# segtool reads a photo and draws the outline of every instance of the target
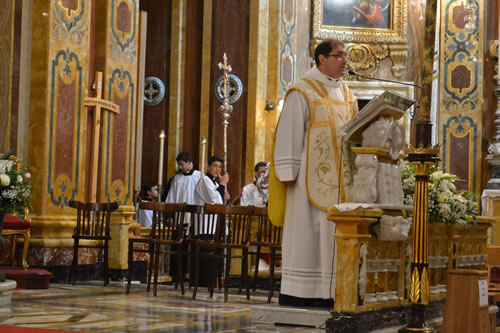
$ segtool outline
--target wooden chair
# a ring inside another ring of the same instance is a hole
[[[244,283],[247,294],[247,299],[250,298],[248,282],[248,252],[250,240],[251,217],[254,207],[252,206],[228,206],[216,204],[206,204],[204,208],[204,218],[205,226],[209,228],[203,232],[212,231],[215,225],[215,233],[213,239],[206,241],[200,240],[195,243],[195,282],[193,294],[195,300],[199,281],[199,275],[200,257],[203,256],[211,260],[215,263],[210,265],[209,286],[210,297],[212,297],[216,276],[219,271],[214,272],[214,268],[219,266],[220,260],[225,259],[224,288],[224,302],[228,301],[228,288],[230,267],[232,258],[242,258],[240,283]],[[240,249],[243,254],[232,254],[232,249]],[[209,249],[209,252],[200,252],[201,248]]]
[[[196,242],[202,240],[208,240],[212,238],[208,235],[215,235],[215,224],[212,226],[206,226],[207,231],[204,235],[209,237],[200,237],[200,233],[199,230],[202,230],[205,225],[204,212],[204,206],[194,205],[186,205],[185,210],[186,215],[185,218],[189,221],[188,226],[188,231],[186,235],[185,242],[187,246],[188,263],[189,283],[189,290],[194,285],[194,281],[195,245]],[[177,289],[177,282],[176,287]]]
[[[181,291],[184,296],[182,257],[183,252],[182,247],[184,241],[185,231],[184,229],[185,203],[166,203],[146,201],[142,201],[139,206],[140,209],[147,210],[151,210],[153,213],[151,232],[147,238],[129,238],[128,266],[128,280],[126,292],[128,294],[130,290],[133,267],[133,256],[134,252],[147,252],[150,256],[148,274],[147,290],[149,293],[152,275],[154,273],[153,290],[154,297],[157,295],[157,283],[158,281],[160,256],[164,254],[172,255],[176,255],[177,259],[177,278],[181,285]],[[143,244],[147,245],[147,249],[134,248],[134,244]],[[170,246],[164,248],[165,244]],[[175,249],[171,248],[175,245]]]
[[[22,236],[24,240],[23,245],[22,261],[22,265],[25,270],[29,268],[27,261],[27,255],[31,233],[30,235],[31,220],[25,217],[23,220],[15,216],[9,215],[4,215],[2,235],[5,236],[12,235],[12,246],[11,250],[12,262],[12,266],[15,267],[16,265],[16,254],[15,256],[16,249],[17,237]]]
[[[269,290],[267,302],[270,304],[274,289],[274,284],[276,260],[281,258],[282,227],[273,225],[268,218],[267,207],[255,207],[253,215],[258,218],[258,225],[257,234],[255,240],[250,241],[250,246],[256,248],[256,252],[250,252],[250,254],[256,256],[256,262],[253,285],[255,292],[258,277],[259,267],[259,261],[262,256],[261,250],[267,247],[270,251],[269,280]]]
[[[104,255],[104,285],[109,284],[109,273],[108,250],[109,241],[111,240],[110,231],[110,220],[111,212],[117,210],[119,206],[118,202],[106,203],[89,203],[72,200],[68,203],[70,207],[77,209],[77,224],[74,230],[73,238],[74,240],[74,251],[70,275],[70,282],[75,285],[78,266],[78,252],[79,248],[99,248],[103,249]]]
[[[491,273],[492,267],[490,266],[496,265],[500,265],[500,246],[488,245],[487,249],[487,253],[488,259],[487,258],[488,272],[487,276],[488,280],[488,295],[493,305],[496,305],[497,302],[500,302],[500,285],[491,282]]]

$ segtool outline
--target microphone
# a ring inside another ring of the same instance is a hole
[[[367,79],[372,80],[380,81],[398,84],[403,85],[412,86],[417,88],[422,89],[422,87],[418,85],[410,83],[403,82],[390,80],[386,79],[376,78],[362,75],[358,74],[351,70],[350,71],[349,69],[348,74],[352,76],[356,76]]]

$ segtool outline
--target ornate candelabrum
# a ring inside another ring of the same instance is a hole
[[[411,164],[415,166],[416,174],[416,179],[414,199],[412,245],[411,263],[408,290],[408,294],[411,304],[412,313],[409,323],[404,327],[399,330],[399,332],[433,332],[435,331],[426,324],[424,314],[426,306],[429,304],[430,294],[428,251],[428,188],[429,170],[439,159],[439,146],[431,147],[431,133],[432,125],[430,121],[426,120],[417,121],[417,141],[415,146],[406,147],[405,152],[408,156],[407,159]]]
[[[228,78],[229,74],[232,70],[231,66],[227,62],[227,57],[225,52],[223,58],[223,63],[220,62],[218,65],[219,69],[224,70],[223,91],[223,100],[222,104],[219,109],[219,112],[221,112],[223,118],[224,134],[223,138],[224,162],[224,172],[227,172],[228,159],[227,158],[227,131],[229,124],[229,119],[233,108],[231,104],[230,106],[229,99]]]

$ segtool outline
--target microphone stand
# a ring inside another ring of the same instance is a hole
[[[358,74],[353,71],[348,71],[348,74],[352,76],[355,76],[366,79],[371,80],[381,81],[391,83],[399,84],[408,86],[412,86],[417,88],[422,89],[422,87],[418,85],[410,83],[403,82],[390,80],[386,79],[376,78],[362,75]]]

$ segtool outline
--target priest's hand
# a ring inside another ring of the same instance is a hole
[[[220,185],[226,185],[229,181],[229,174],[226,172],[224,175],[220,175],[219,173],[219,181],[218,181]]]
[[[224,199],[225,201],[229,201],[230,200],[230,196],[229,192],[226,191],[224,194]]]

